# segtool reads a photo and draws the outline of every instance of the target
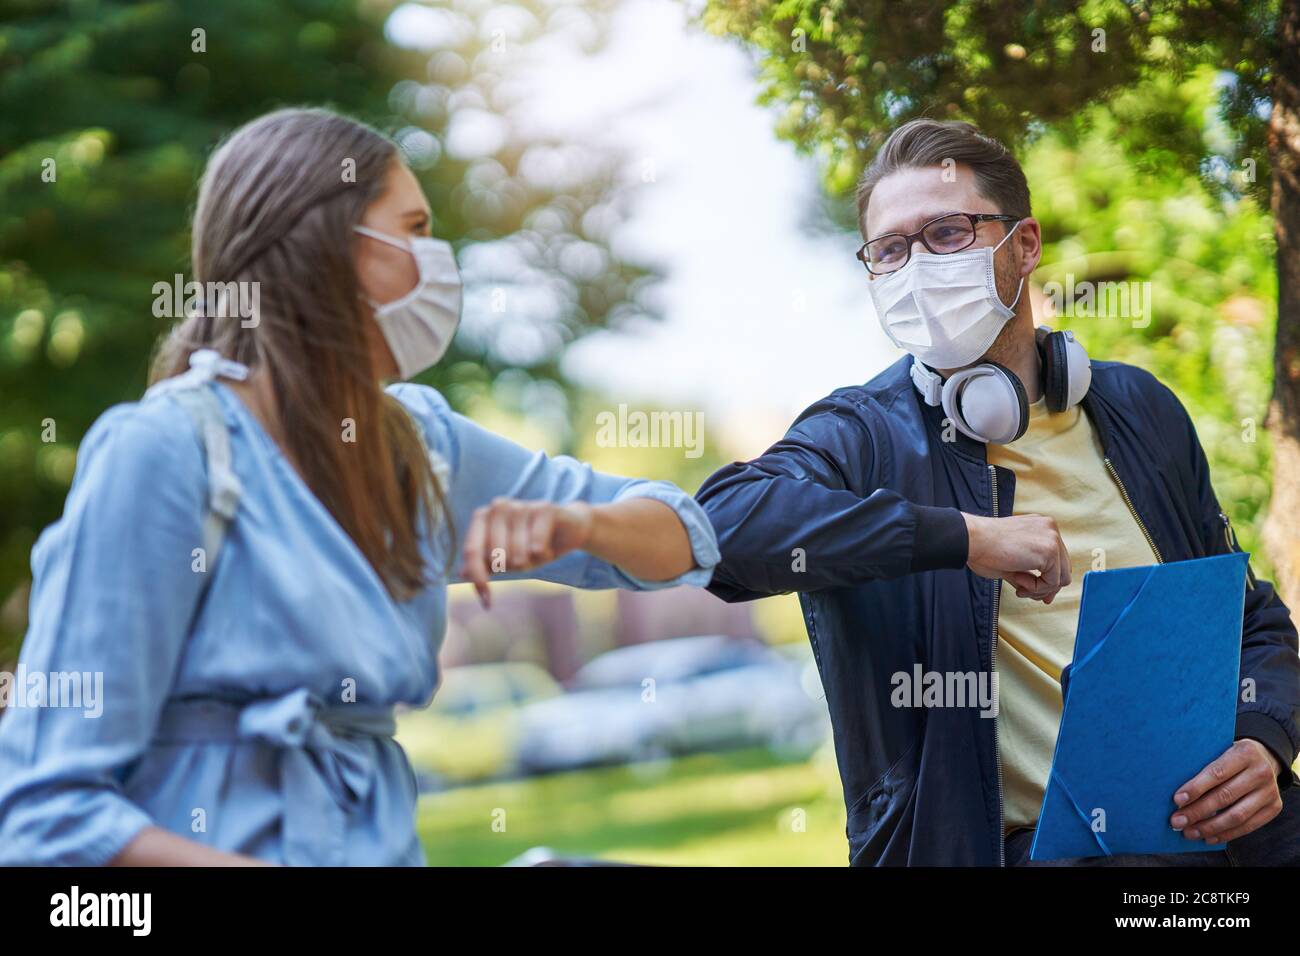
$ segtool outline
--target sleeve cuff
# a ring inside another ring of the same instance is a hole
[[[0,868],[14,866],[59,866],[100,867],[111,863],[145,828],[156,825],[145,811],[114,791],[98,788],[87,801],[80,791],[33,792],[33,801],[10,809],[4,832],[0,832]]]
[[[619,570],[637,588],[643,590],[663,589],[678,586],[706,587],[711,580],[714,569],[721,559],[715,532],[703,509],[696,500],[675,486],[664,482],[636,482],[618,496],[618,500],[641,497],[660,501],[674,510],[687,533],[696,567],[675,578],[659,581],[644,580]]]
[[[1280,789],[1285,790],[1299,782],[1291,765],[1293,761],[1291,741],[1283,726],[1266,714],[1256,711],[1238,712],[1235,730],[1235,739],[1247,738],[1256,740],[1268,748],[1279,761],[1283,768],[1278,780]]]
[[[965,521],[960,511],[954,508],[913,505],[916,515],[910,572],[963,568],[966,564],[969,550],[968,534]]]
[[[118,807],[109,814],[109,826],[99,838],[92,841],[86,847],[84,865],[97,866],[107,866],[142,832],[155,824],[151,817],[143,811],[123,799]]]

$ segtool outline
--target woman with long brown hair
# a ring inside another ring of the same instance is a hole
[[[21,667],[26,674],[102,674],[99,715],[53,705],[12,708],[0,725],[0,863],[141,864],[420,864],[424,857],[414,831],[415,781],[406,757],[392,738],[394,705],[426,705],[435,690],[448,580],[471,580],[486,604],[491,574],[529,575],[583,587],[652,587],[706,583],[718,558],[714,534],[694,500],[670,484],[601,475],[573,459],[530,452],[458,416],[433,388],[381,382],[415,375],[443,356],[459,318],[460,282],[449,244],[430,237],[431,214],[417,182],[391,141],[363,124],[324,110],[281,110],[240,128],[215,152],[204,174],[193,224],[192,277],[207,291],[200,309],[177,326],[159,350],[155,384],[143,400],[107,410],[84,439],[64,513],[34,547],[31,613]]]

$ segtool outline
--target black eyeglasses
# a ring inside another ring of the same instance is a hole
[[[1000,214],[950,213],[927,222],[913,234],[890,233],[868,241],[857,251],[857,257],[872,275],[884,275],[901,269],[909,261],[914,241],[919,238],[926,249],[933,254],[950,254],[964,250],[975,242],[978,224],[982,222],[1020,222],[1022,217]]]

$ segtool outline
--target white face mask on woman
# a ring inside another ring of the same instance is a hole
[[[451,245],[445,241],[426,237],[414,237],[408,240],[393,237],[358,224],[354,231],[409,252],[415,260],[419,275],[417,284],[411,291],[394,301],[380,304],[367,298],[402,378],[408,379],[435,365],[446,353],[460,321],[463,287]]]
[[[915,356],[919,361],[935,369],[958,369],[974,363],[988,350],[1007,321],[1012,317],[1023,287],[1023,277],[1011,306],[1002,303],[996,288],[994,254],[1019,226],[1018,222],[996,246],[949,254],[915,253],[903,268],[870,281],[868,289],[885,334],[897,345]]]

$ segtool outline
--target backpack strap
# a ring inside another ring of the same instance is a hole
[[[229,432],[224,412],[212,384],[218,376],[242,380],[247,378],[248,368],[242,364],[225,359],[212,349],[200,349],[190,356],[188,372],[154,384],[145,394],[146,399],[161,395],[170,395],[188,412],[201,443],[206,460],[209,489],[207,508],[202,522],[206,567],[210,572],[214,567],[229,525],[234,520],[242,493],[242,487],[234,471]]]

